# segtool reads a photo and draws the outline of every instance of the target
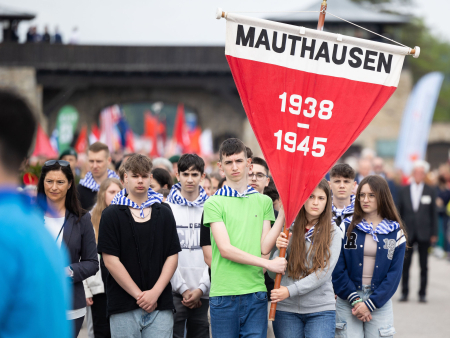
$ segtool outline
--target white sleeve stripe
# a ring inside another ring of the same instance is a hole
[[[400,229],[397,233],[397,240],[399,240],[403,235],[404,237],[404,233],[402,229]]]
[[[366,301],[370,302],[371,305],[373,309],[376,309],[376,307],[370,299],[369,299]]]
[[[356,293],[358,292],[354,292],[350,294],[347,299],[349,300],[354,297],[359,295]]]
[[[406,239],[404,235],[403,237],[401,237],[398,241],[397,239],[396,246],[397,247],[406,242]]]

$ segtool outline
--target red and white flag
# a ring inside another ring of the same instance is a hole
[[[283,203],[286,215],[286,224],[290,226],[305,201],[330,168],[342,155],[376,115],[394,92],[398,84],[405,55],[410,54],[411,48],[391,45],[259,19],[251,18],[231,13],[226,13],[227,24],[225,53],[248,118],[266,159]]]

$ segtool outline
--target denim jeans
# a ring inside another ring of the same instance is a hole
[[[371,313],[373,319],[369,322],[362,322],[357,317],[352,314],[352,308],[347,300],[343,300],[338,297],[336,304],[336,338],[360,338],[367,337],[371,338],[376,337],[383,337],[392,338],[395,333],[395,329],[393,325],[393,313],[392,300],[389,300],[382,308],[376,309]],[[362,291],[358,291],[359,296],[365,301],[368,299],[372,292],[370,285],[363,285]]]
[[[172,310],[161,310],[163,311],[156,310],[150,313],[148,313],[140,308],[130,311],[111,315],[110,319],[111,335],[112,338],[123,338],[127,337],[138,338],[172,338],[173,332],[173,314]]]
[[[235,337],[245,338],[249,337],[256,338],[267,338],[267,306],[268,300],[266,292],[257,292],[255,293],[233,296],[224,296],[210,297],[210,307],[211,321],[212,337],[217,338],[237,338]]]
[[[333,338],[335,333],[335,311],[327,311],[305,314],[300,314],[282,311],[276,311],[275,321],[273,323],[273,327],[276,338]]]

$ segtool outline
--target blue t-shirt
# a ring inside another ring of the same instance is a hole
[[[43,213],[36,205],[32,205],[29,197],[17,193],[12,189],[0,189],[0,301],[0,337],[22,337],[31,338],[36,337],[67,338],[73,336],[69,321],[66,318],[66,310],[70,308],[70,285],[63,268],[69,265],[66,252],[57,248],[44,224]]]

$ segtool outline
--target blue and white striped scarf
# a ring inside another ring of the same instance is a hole
[[[400,227],[399,223],[394,221],[391,221],[387,219],[383,219],[377,226],[374,230],[372,224],[368,224],[366,220],[364,218],[360,223],[356,225],[356,227],[367,234],[371,234],[373,238],[378,243],[378,239],[377,234],[388,234],[399,229]]]
[[[312,243],[312,242],[311,238],[314,232],[315,225],[311,227],[308,231],[308,232],[305,233],[305,239],[310,242]]]
[[[355,195],[350,195],[351,203],[343,209],[342,210],[338,210],[332,202],[332,205],[333,219],[335,219],[344,215],[353,215],[354,211],[355,199]]]
[[[215,194],[214,195],[230,197],[237,197],[244,198],[248,197],[248,195],[256,193],[259,193],[253,187],[249,186],[248,186],[246,191],[245,191],[241,194],[237,191],[227,186],[223,186],[221,189],[217,190]]]
[[[140,206],[128,198],[127,195],[126,189],[121,190],[118,194],[116,194],[111,204],[114,205],[122,205],[130,207],[136,209],[140,210],[140,217],[144,219],[144,213],[143,208],[147,208],[156,203],[161,203],[164,195],[157,193],[150,188],[148,190],[148,200],[143,203]]]
[[[178,184],[173,185],[169,194],[166,200],[167,202],[178,205],[182,205],[190,207],[202,207],[207,199],[208,199],[208,196],[202,186],[199,186],[200,193],[198,197],[195,201],[189,201],[182,196],[181,193],[181,183],[176,183]]]
[[[91,172],[88,172],[85,177],[84,179],[80,180],[79,184],[85,187],[90,189],[94,192],[98,192],[100,187],[100,186],[94,179]],[[115,178],[120,179],[118,175],[112,170],[108,169],[108,178]]]

